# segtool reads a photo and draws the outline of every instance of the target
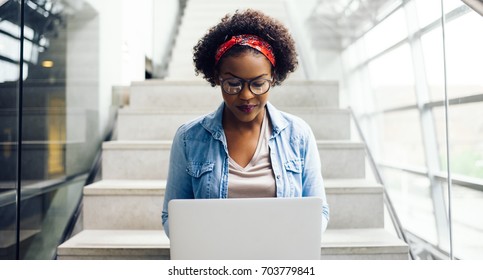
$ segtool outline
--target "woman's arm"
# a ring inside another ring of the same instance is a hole
[[[322,233],[326,230],[328,224],[329,218],[329,204],[328,206],[325,190],[323,179],[321,172],[321,165],[319,152],[315,137],[312,131],[309,126],[306,141],[304,157],[303,182],[303,191],[302,196],[314,196],[321,197],[323,201],[322,210],[323,219],[322,222]]]
[[[174,137],[170,153],[169,167],[162,215],[163,226],[166,234],[169,238],[168,208],[169,201],[173,199],[190,199],[194,197],[191,182],[191,178],[187,172],[187,163],[185,149],[185,142],[183,138],[184,133],[183,126],[179,128]]]

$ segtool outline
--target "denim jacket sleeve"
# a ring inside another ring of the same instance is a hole
[[[168,208],[169,201],[173,199],[190,199],[194,198],[193,190],[191,184],[191,179],[186,170],[187,166],[187,162],[185,148],[184,132],[185,130],[183,125],[177,131],[173,140],[170,155],[169,165],[163,209],[162,214],[162,220],[164,229],[167,236],[169,237]]]
[[[318,147],[316,142],[315,137],[311,129],[309,127],[308,131],[307,140],[305,144],[305,151],[303,173],[304,174],[302,183],[303,187],[303,191],[302,196],[306,197],[310,196],[314,196],[321,197],[323,201],[322,210],[322,233],[326,230],[328,224],[329,218],[329,207],[327,201],[323,179],[321,172],[321,164]]]

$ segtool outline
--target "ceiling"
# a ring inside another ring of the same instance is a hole
[[[386,11],[392,11],[391,7],[399,5],[404,0],[318,0],[314,9],[307,21],[312,35],[314,46],[318,48],[335,49],[339,50],[344,48],[371,28],[380,21]]]

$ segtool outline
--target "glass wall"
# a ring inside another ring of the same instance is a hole
[[[50,259],[54,257],[56,248],[79,201],[87,175],[100,144],[103,132],[99,127],[99,91],[98,40],[89,40],[89,36],[97,37],[96,24],[98,20],[95,13],[89,5],[69,5],[67,1],[30,0],[26,1],[6,0],[0,2],[0,140],[1,144],[0,167],[0,259]]]
[[[157,1],[153,0],[102,1],[90,0],[0,0],[0,213],[0,259],[50,259],[56,257],[56,250],[81,199],[82,191],[97,154],[101,148],[101,142],[113,130],[116,108],[127,103],[123,89],[133,81],[144,80],[146,76],[160,77],[164,75],[181,10],[182,0]],[[82,224],[75,228],[82,229]]]
[[[20,88],[19,83],[20,67],[20,41],[18,40],[20,33],[20,7],[17,5],[6,6],[11,3],[0,3],[0,46],[0,141],[1,145],[0,164],[0,259],[14,259],[16,254],[16,203],[17,189],[18,185],[17,170],[18,156],[17,152],[18,134],[18,111],[19,107],[18,94]]]
[[[468,259],[483,259],[483,225],[480,218],[483,208],[483,117],[483,81],[480,70],[483,63],[483,35],[483,17],[459,0],[444,0],[442,6],[440,0],[412,0],[402,1],[377,25],[343,51],[344,81],[343,88],[353,101],[351,105],[362,122],[371,149],[375,156],[403,226],[410,236],[416,252],[436,258],[453,253],[455,258]],[[452,184],[448,184],[448,177],[452,178]],[[444,108],[447,101],[450,108]],[[448,175],[448,162],[451,171]]]
[[[482,116],[483,108],[483,82],[481,69],[483,64],[483,37],[480,33],[483,29],[483,17],[479,14],[464,7],[457,10],[461,16],[448,19],[446,25],[446,49],[448,98],[450,102],[449,113],[449,127],[450,167],[455,181],[453,185],[452,200],[453,205],[452,209],[455,256],[463,258],[483,259],[483,225],[481,217],[483,213],[483,120]],[[437,134],[443,134],[440,126]],[[446,157],[441,157],[441,161],[446,161]]]

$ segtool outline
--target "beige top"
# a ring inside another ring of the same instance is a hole
[[[246,167],[244,168],[239,165],[231,158],[229,158],[228,196],[228,198],[242,198],[265,197],[276,197],[276,189],[275,180],[271,165],[268,143],[270,135],[270,126],[267,112],[265,110],[264,118],[262,122],[261,130],[256,150],[253,157]]]

